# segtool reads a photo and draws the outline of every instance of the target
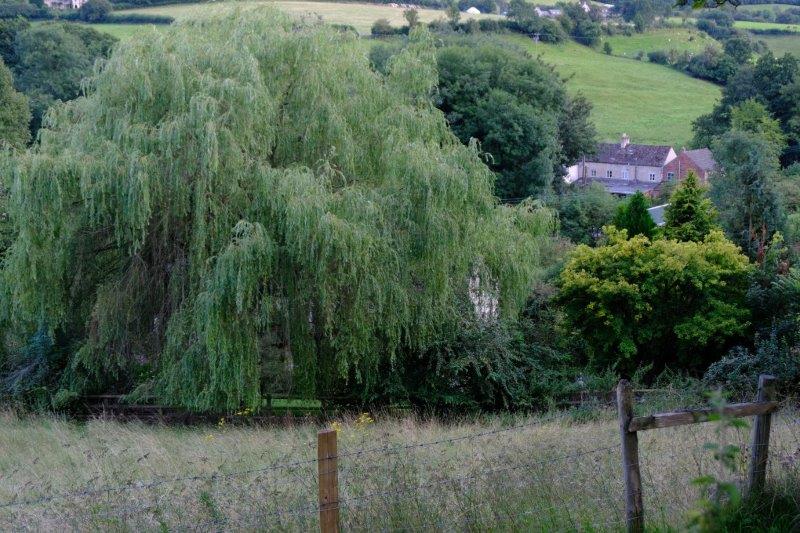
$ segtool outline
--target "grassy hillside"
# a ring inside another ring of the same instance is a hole
[[[226,2],[171,5],[120,11],[120,13],[141,13],[170,16],[178,20],[198,15],[209,15],[236,8],[245,10],[262,8],[266,6],[273,5],[288,13],[300,16],[320,17],[327,22],[352,25],[362,34],[369,33],[372,24],[378,19],[383,18],[398,26],[404,24],[403,8],[387,5],[298,1],[269,1],[247,0],[239,2]],[[445,17],[443,10],[419,9],[420,21],[428,22]],[[472,16],[462,12],[462,19],[489,17],[497,17],[497,15],[480,15]]]
[[[691,122],[700,115],[709,112],[721,94],[718,86],[695,79],[667,67],[619,57],[610,56],[574,43],[559,45],[538,44],[519,35],[507,38],[553,65],[566,78],[569,90],[583,93],[594,105],[593,117],[602,140],[616,140],[624,132],[629,134],[634,142],[671,144],[678,147],[687,144],[692,137]]]
[[[132,24],[90,24],[89,26],[95,30],[109,34],[121,40],[127,39],[134,35],[143,31],[147,31],[154,28],[158,31],[161,31],[167,27],[166,25],[154,25]]]
[[[708,46],[718,46],[717,41],[700,31],[689,28],[662,28],[640,33],[635,33],[630,36],[619,35],[603,38],[612,45],[613,55],[625,57],[635,57],[641,51],[646,54],[651,51],[676,49],[680,52],[687,51],[694,53],[700,52]]]
[[[757,40],[764,41],[770,49],[777,55],[782,55],[786,53],[791,53],[799,57],[800,57],[800,36],[786,35],[753,35],[753,38]]]
[[[795,32],[800,32],[800,25],[764,22],[742,21],[734,21],[734,27],[741,29],[766,30],[779,30]]]

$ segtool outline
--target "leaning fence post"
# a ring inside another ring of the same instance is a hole
[[[748,493],[755,493],[763,491],[765,483],[769,451],[769,442],[771,423],[771,412],[756,415],[752,431],[751,456],[748,474]],[[759,375],[757,402],[775,401],[775,387],[776,377],[769,375]]]
[[[319,488],[319,517],[321,533],[339,533],[339,505],[337,459],[337,433],[334,429],[318,431],[318,466]]]
[[[621,439],[622,458],[624,477],[627,528],[629,532],[641,533],[644,529],[644,522],[641,478],[638,453],[638,437],[636,432],[629,432],[628,427],[633,415],[633,405],[634,401],[633,392],[630,382],[622,379],[617,386],[617,400]]]

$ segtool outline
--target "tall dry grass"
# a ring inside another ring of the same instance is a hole
[[[268,428],[238,426],[164,427],[99,420],[81,424],[50,417],[20,417],[6,412],[0,418],[0,529],[72,531],[245,530],[309,531],[317,528],[316,424],[308,422]],[[410,417],[376,416],[376,421],[349,418],[335,421],[339,429],[339,470],[342,526],[347,531],[424,530],[467,531],[534,531],[538,530],[613,531],[625,529],[617,420],[609,409],[578,417],[571,413],[518,417],[509,416],[447,422]],[[691,480],[706,473],[726,477],[704,445],[709,442],[735,443],[741,447],[740,465],[744,473],[750,431],[729,429],[718,435],[714,423],[639,433],[646,517],[650,526],[682,528],[699,495]],[[785,410],[774,419],[769,481],[780,486],[796,482],[800,473],[800,425],[796,412]]]

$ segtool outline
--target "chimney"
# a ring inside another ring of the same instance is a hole
[[[630,142],[630,137],[625,133],[623,133],[621,139],[620,148],[624,148],[628,146]]]

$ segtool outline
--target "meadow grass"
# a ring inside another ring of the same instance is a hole
[[[20,417],[7,412],[0,417],[0,529],[24,530],[132,531],[137,530],[313,530],[318,527],[316,501],[317,484],[316,431],[324,425],[310,420],[289,419],[275,427],[230,426],[168,427],[96,420],[80,424],[52,417]],[[375,415],[376,420],[347,417],[332,421],[338,429],[341,517],[343,530],[529,531],[533,530],[624,531],[622,486],[616,413],[602,409],[535,416],[507,415],[444,421],[408,416]],[[733,480],[742,478],[723,473],[704,445],[710,442],[739,444],[740,475],[746,463],[748,430],[730,429],[718,434],[714,423],[640,433],[640,451],[648,525],[653,528],[683,528],[699,494],[691,481],[706,473]],[[791,497],[800,470],[800,433],[796,412],[784,411],[773,423],[769,480]],[[83,492],[47,501],[48,495]],[[41,499],[37,503],[10,505],[6,504]]]
[[[651,51],[662,50],[666,51],[674,49],[680,52],[687,51],[693,53],[701,52],[708,46],[719,46],[718,42],[704,33],[690,28],[658,28],[641,33],[637,33],[627,36],[621,34],[604,38],[612,47],[612,54],[633,59],[640,51],[646,54]]]
[[[257,9],[272,5],[289,14],[304,17],[320,18],[326,22],[352,25],[360,34],[369,34],[372,24],[379,19],[388,19],[395,27],[406,24],[403,14],[404,8],[387,5],[349,3],[294,1],[260,1],[244,0],[207,3],[170,5],[119,11],[123,14],[136,13],[170,16],[178,20],[200,16],[213,15],[237,8],[244,10]],[[418,9],[421,22],[428,22],[445,18],[444,10]],[[474,18],[497,18],[497,15],[470,15],[462,13],[462,20]]]
[[[692,121],[702,114],[709,113],[720,96],[720,88],[714,84],[693,78],[668,67],[625,58],[605,55],[600,51],[571,42],[559,45],[537,43],[520,36],[509,36],[508,39],[554,66],[567,81],[568,90],[584,94],[594,106],[592,114],[601,140],[617,141],[623,132],[629,134],[633,142],[640,143],[668,144],[679,148],[688,144],[692,136]]]
[[[780,30],[794,32],[800,32],[800,25],[794,24],[786,24],[767,22],[745,21],[734,21],[734,28],[749,30]]]
[[[772,52],[778,56],[781,56],[787,53],[791,53],[800,58],[800,35],[796,36],[792,35],[753,35],[753,39],[765,42],[767,46]]]
[[[168,25],[136,24],[116,24],[94,23],[85,25],[101,32],[109,34],[120,40],[126,40],[135,35],[148,31],[164,31]]]

